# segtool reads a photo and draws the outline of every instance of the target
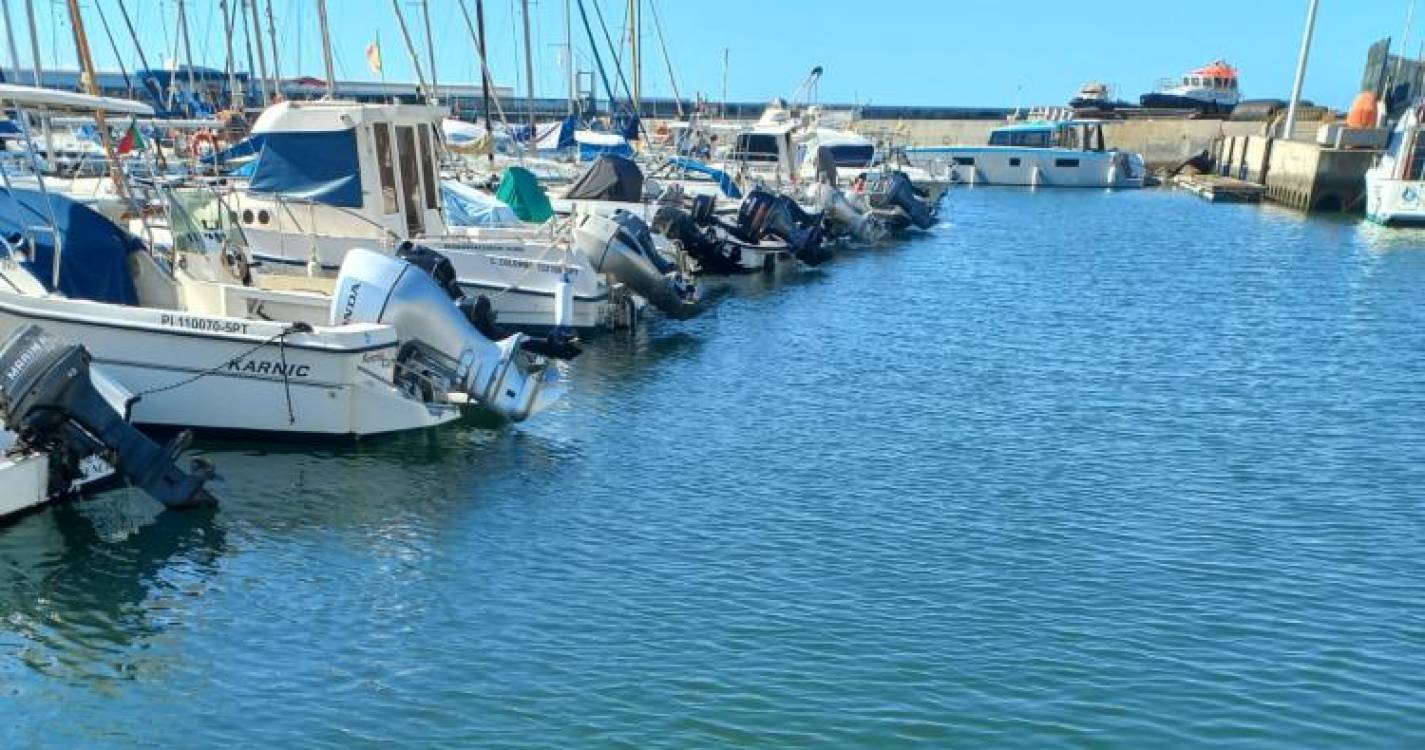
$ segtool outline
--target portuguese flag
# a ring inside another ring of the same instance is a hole
[[[135,150],[141,150],[147,147],[142,134],[137,126],[136,121],[132,121],[120,141],[117,147],[117,154],[122,156]]]

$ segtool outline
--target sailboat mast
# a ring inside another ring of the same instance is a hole
[[[177,8],[181,35],[183,43],[189,89],[189,98],[188,109],[190,117],[193,116],[191,101],[197,97],[197,88],[193,63],[190,34],[187,19],[185,0],[177,0]]]
[[[93,61],[78,0],[68,0],[68,6],[74,38],[83,76],[86,92],[92,96],[99,96],[100,92],[97,81],[97,73]],[[123,172],[119,165],[111,135],[107,123],[106,112],[102,109],[96,109],[94,114],[97,128],[110,169],[111,178],[120,195],[128,198],[129,194]]]
[[[33,85],[37,87],[43,87],[42,78],[43,72],[40,48],[38,39],[33,0],[26,0],[26,11],[29,28],[33,71]]]
[[[482,93],[486,136],[489,141],[488,160],[492,166],[494,162],[494,136],[493,125],[490,112],[490,104],[491,94],[490,90],[491,79],[488,73],[486,49],[487,50],[483,4],[483,0],[476,0],[476,11],[479,53],[482,72],[485,71],[485,75],[482,85]]]
[[[641,115],[641,80],[642,76],[641,53],[641,0],[629,0],[629,24],[632,60],[632,92],[633,105],[635,114]]]
[[[568,93],[568,103],[567,114],[572,116],[575,112],[575,100],[577,96],[577,73],[574,58],[574,51],[572,31],[572,15],[571,0],[565,0],[564,7],[565,40]]]
[[[253,37],[253,46],[255,46],[259,68],[259,88],[262,103],[264,107],[270,104],[266,58],[266,54],[263,46],[262,31],[257,4],[258,0],[243,0],[247,3],[250,14],[250,26]]]
[[[534,52],[531,41],[530,15],[529,0],[522,0],[523,35],[524,39],[526,71],[526,92],[529,115],[529,123],[532,133],[535,126],[535,88],[533,72],[533,60]]]
[[[431,85],[430,100],[432,104],[439,104],[438,82],[435,52],[429,10],[429,0],[423,0],[422,6],[431,77]]]
[[[327,98],[335,98],[335,88],[334,67],[331,49],[330,37],[325,0],[317,0],[317,5],[326,78]]]
[[[239,99],[240,93],[237,75],[237,66],[234,54],[234,44],[235,28],[233,14],[229,5],[229,0],[219,0],[219,10],[223,17],[223,21],[226,34],[226,72],[228,76],[228,89],[230,105],[234,110],[239,110],[243,107]]]
[[[399,5],[399,0],[392,0],[392,5],[409,56],[416,74],[419,91],[423,98],[429,101],[431,95],[426,85],[418,54],[411,37],[402,12]]]
[[[280,99],[282,95],[282,79],[279,55],[279,39],[275,27],[274,13],[272,7],[272,0],[267,0],[266,7],[266,13],[269,41],[271,45],[273,64],[273,97]]]

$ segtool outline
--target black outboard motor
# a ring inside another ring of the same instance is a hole
[[[483,295],[473,299],[469,298],[459,284],[457,275],[449,259],[434,249],[405,240],[396,248],[397,257],[426,272],[451,299],[457,307],[480,333],[492,341],[502,341],[513,334],[499,326],[496,320],[497,315],[490,300]],[[552,359],[571,360],[583,352],[567,333],[557,331],[544,338],[529,336],[520,347],[525,351]]]
[[[775,237],[786,243],[796,257],[804,263],[811,266],[819,265],[831,258],[831,251],[823,246],[823,234],[818,218],[807,213],[785,196],[775,196],[763,189],[757,188],[748,193],[740,209],[735,233],[740,239],[752,243],[759,243],[768,235]]]
[[[908,176],[899,170],[887,174],[885,189],[877,199],[878,207],[897,208],[904,212],[906,221],[921,229],[928,229],[935,224],[934,212],[927,202],[918,196]]]
[[[733,274],[743,271],[741,249],[737,243],[722,239],[711,229],[701,228],[689,212],[674,206],[662,206],[656,213],[653,222],[653,230],[678,243],[698,264],[699,272],[711,274]],[[708,198],[699,195],[697,199]]]
[[[21,445],[51,454],[50,492],[62,495],[81,475],[80,460],[100,454],[127,479],[168,508],[179,509],[212,504],[213,499],[204,490],[204,484],[214,476],[212,466],[195,459],[191,475],[175,467],[178,455],[191,444],[192,434],[186,430],[166,446],[159,446],[127,422],[103,396],[91,378],[89,352],[81,345],[64,343],[35,326],[25,327],[0,348],[0,415],[7,429],[17,434]]]

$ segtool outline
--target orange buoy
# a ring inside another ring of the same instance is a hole
[[[1348,128],[1375,128],[1378,120],[1378,106],[1376,97],[1373,92],[1366,91],[1357,95],[1350,108],[1346,123]]]

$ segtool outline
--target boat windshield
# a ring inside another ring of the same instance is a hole
[[[992,131],[989,146],[1011,146],[1031,148],[1048,148],[1055,145],[1052,129],[1007,129]]]
[[[201,253],[212,247],[208,239],[221,239],[222,245],[247,248],[246,239],[232,212],[214,190],[203,188],[163,189],[168,211],[168,220],[172,234],[175,251]]]

